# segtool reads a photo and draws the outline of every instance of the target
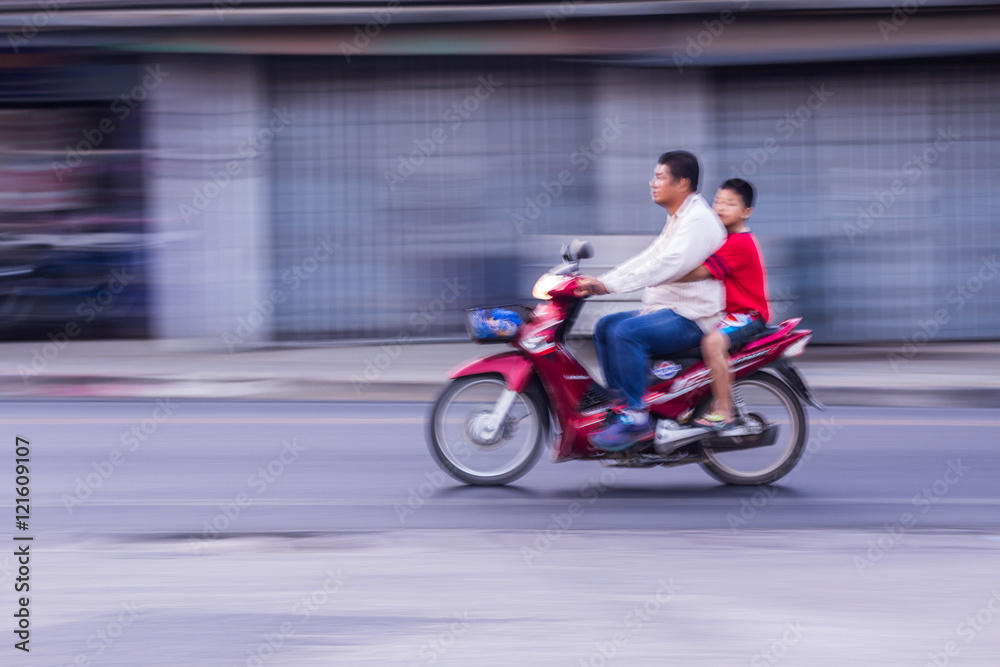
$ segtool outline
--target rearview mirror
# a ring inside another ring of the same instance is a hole
[[[569,246],[569,255],[571,255],[573,259],[588,259],[593,257],[593,245],[588,241],[582,241],[575,238]]]

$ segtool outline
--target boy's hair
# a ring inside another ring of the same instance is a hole
[[[751,208],[754,202],[755,192],[752,184],[745,180],[740,178],[733,178],[724,182],[719,189],[729,190],[737,194],[742,198],[745,208]]]
[[[671,174],[675,180],[686,178],[690,181],[691,192],[698,192],[699,176],[700,170],[697,158],[691,153],[687,151],[678,150],[664,153],[658,158],[658,164],[669,166]]]

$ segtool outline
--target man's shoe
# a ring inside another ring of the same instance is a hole
[[[608,452],[616,452],[625,450],[637,442],[654,438],[653,421],[648,415],[643,425],[637,425],[623,415],[619,415],[617,419],[601,430],[591,435],[589,439],[591,444],[597,449]]]

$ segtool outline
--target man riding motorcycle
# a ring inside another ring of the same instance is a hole
[[[595,346],[608,388],[620,390],[627,404],[620,416],[590,438],[593,446],[604,451],[622,451],[638,441],[654,437],[647,406],[643,402],[647,362],[651,356],[666,355],[699,345],[703,335],[713,330],[724,307],[722,284],[714,280],[681,283],[675,282],[699,266],[726,241],[726,230],[718,217],[698,191],[700,169],[696,156],[686,151],[671,151],[660,156],[650,183],[652,201],[668,210],[667,224],[648,248],[599,278],[581,277],[577,295],[623,293],[645,288],[641,310],[607,315],[596,324],[594,336]]]

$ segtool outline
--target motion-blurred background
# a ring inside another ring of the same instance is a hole
[[[623,259],[661,229],[666,215],[649,201],[648,180],[660,152],[689,149],[702,160],[702,192],[710,199],[720,181],[738,175],[756,184],[760,198],[752,222],[768,261],[777,318],[804,315],[818,342],[894,341],[923,334],[941,340],[996,339],[1000,324],[997,224],[1000,132],[1000,7],[988,2],[758,1],[486,2],[387,0],[342,2],[6,0],[0,5],[0,330],[7,340],[43,340],[65,330],[71,338],[201,339],[226,346],[339,340],[464,338],[462,306],[528,300],[533,279],[556,260],[560,244],[576,236],[595,242],[594,274]]]

